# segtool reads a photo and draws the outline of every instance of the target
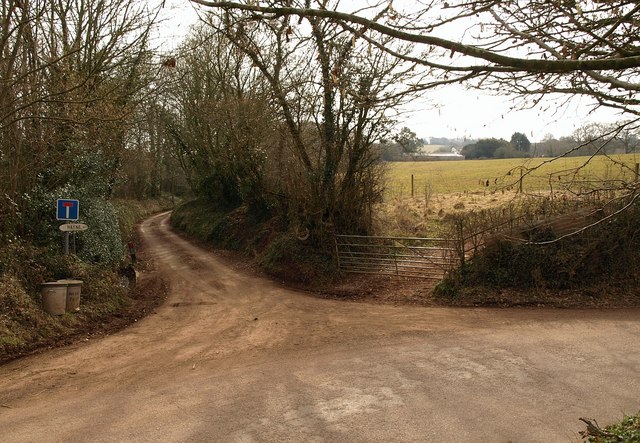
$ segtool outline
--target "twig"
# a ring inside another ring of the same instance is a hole
[[[588,436],[614,438],[617,440],[620,440],[620,437],[618,435],[605,431],[601,428],[600,428],[595,419],[579,418],[579,420],[585,423],[587,427],[586,436]]]

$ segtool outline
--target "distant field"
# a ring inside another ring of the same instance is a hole
[[[425,186],[429,186],[432,193],[448,193],[475,192],[517,187],[520,175],[520,169],[531,169],[549,160],[544,158],[530,159],[470,160],[460,161],[404,162],[388,162],[387,183],[387,196],[406,196],[411,194],[411,175],[414,174],[414,188],[417,195],[424,194]],[[640,162],[640,154],[613,155],[613,160],[600,156],[593,158],[579,173],[578,180],[632,180],[634,175],[634,164]],[[544,165],[523,179],[523,187],[525,192],[531,191],[548,190],[550,175],[554,187],[568,183],[572,176],[561,173],[564,171],[571,171],[585,164],[589,157],[574,157],[565,159],[560,159]],[[488,180],[489,186],[485,186]]]

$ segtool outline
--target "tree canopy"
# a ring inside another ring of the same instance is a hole
[[[532,104],[543,95],[554,93],[590,96],[597,105],[616,108],[638,115],[639,102],[635,95],[639,88],[640,48],[637,41],[640,25],[636,19],[640,7],[635,1],[617,0],[602,2],[524,2],[499,0],[396,2],[384,0],[364,7],[353,4],[350,10],[341,2],[311,1],[266,2],[259,4],[253,2],[190,0],[200,5],[227,10],[242,10],[252,14],[257,19],[270,19],[289,16],[314,17],[333,22],[393,55],[419,64],[429,69],[434,77],[418,86],[425,88],[457,81],[468,81],[474,86],[533,97]],[[407,55],[397,52],[394,46],[380,44],[381,36],[390,37],[396,42],[408,42],[416,45],[416,49]]]
[[[462,150],[462,155],[464,155],[466,159],[494,158],[497,150],[508,145],[507,141],[502,139],[491,138],[489,139],[480,139],[475,143],[464,146]]]
[[[519,132],[515,132],[510,139],[510,143],[513,148],[518,151],[528,153],[530,149],[531,143],[525,134]]]
[[[393,137],[394,141],[400,145],[404,153],[415,153],[418,149],[423,143],[421,139],[417,137],[416,133],[409,128],[405,126]]]
[[[7,0],[0,5],[0,239],[19,237],[43,246],[60,243],[53,210],[56,198],[76,198],[82,201],[81,219],[93,228],[78,236],[78,255],[93,262],[117,263],[121,258],[120,229],[117,225],[111,200],[117,197],[139,198],[158,197],[162,191],[175,191],[180,176],[175,160],[169,153],[166,132],[159,118],[159,94],[163,81],[160,74],[163,70],[150,42],[156,26],[160,5],[152,6],[133,0],[74,0],[68,1],[24,0]]]
[[[257,19],[252,12],[233,9],[213,11],[205,17],[202,26],[195,29],[178,56],[187,63],[179,67],[176,85],[172,89],[168,117],[178,153],[196,191],[219,203],[226,202],[230,207],[243,205],[260,209],[261,217],[278,217],[287,229],[309,231],[312,243],[326,245],[331,232],[369,232],[371,225],[372,206],[381,199],[380,155],[373,143],[390,135],[393,125],[388,112],[411,98],[416,90],[409,84],[420,81],[425,74],[414,69],[416,64],[394,56],[367,42],[362,33],[352,35],[339,24],[309,16],[296,20],[287,16],[271,19]],[[415,134],[406,132],[399,134],[409,150],[415,150],[419,142]],[[407,54],[412,47],[406,46],[395,50]],[[381,43],[391,41],[388,36]]]
[[[599,140],[586,141],[561,155],[571,155],[593,146],[592,154],[602,154],[626,132],[633,134],[640,120],[640,42],[637,37],[640,32],[640,3],[630,0],[528,2],[512,0],[453,0],[444,2],[433,0],[397,2],[386,0],[363,3],[324,0],[250,1],[190,0],[199,5],[228,14],[239,10],[256,21],[272,22],[297,17],[289,22],[292,30],[298,29],[301,18],[312,19],[325,24],[331,23],[357,39],[397,59],[413,64],[415,69],[425,74],[421,79],[401,84],[418,92],[454,83],[518,97],[512,108],[542,106],[544,98],[555,98],[554,102],[543,109],[554,112],[575,97],[583,97],[591,108],[605,107],[619,111],[623,117],[613,130],[598,133]],[[514,141],[517,148],[502,146],[492,152],[499,156],[525,155],[526,141]],[[637,196],[637,183],[620,183],[619,189],[629,196]],[[483,157],[490,152],[476,145],[471,154]]]

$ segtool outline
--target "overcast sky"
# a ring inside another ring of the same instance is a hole
[[[475,139],[492,137],[509,139],[514,132],[524,132],[532,142],[542,140],[545,135],[552,134],[556,137],[571,135],[575,129],[589,122],[612,122],[622,119],[620,115],[608,110],[592,110],[587,99],[576,98],[570,105],[559,108],[557,104],[551,101],[542,103],[541,107],[531,110],[511,111],[513,104],[511,98],[491,96],[476,90],[468,90],[457,84],[426,93],[424,101],[412,103],[410,114],[403,115],[398,127],[407,126],[420,137],[439,137]],[[170,53],[185,36],[190,26],[197,22],[197,14],[188,0],[165,0],[165,21],[161,27],[161,50]],[[540,110],[549,106],[549,110]]]
[[[510,110],[514,106],[513,97],[499,96],[491,96],[477,90],[468,90],[461,86],[453,85],[427,94],[428,102],[413,105],[417,109],[405,117],[404,124],[422,137],[430,136],[456,138],[484,138],[495,137],[509,140],[514,132],[522,132],[532,141],[541,141],[548,133],[558,137],[571,135],[575,129],[589,122],[613,122],[622,119],[617,113],[605,110],[593,111],[589,101],[581,97],[576,98],[568,105],[561,106],[558,100],[549,100],[537,108],[522,110]],[[549,110],[541,110],[546,106]]]

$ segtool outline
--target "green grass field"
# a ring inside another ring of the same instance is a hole
[[[579,186],[575,181],[634,180],[634,165],[640,161],[640,154],[624,154],[610,157],[596,156],[585,165],[590,157],[575,157],[550,161],[546,158],[449,161],[415,162],[388,162],[387,179],[387,196],[407,196],[411,194],[411,175],[414,174],[414,191],[416,195],[424,194],[425,187],[429,186],[431,192],[441,194],[484,191],[508,188],[517,188],[521,169],[525,175],[523,179],[523,191],[528,192],[550,190],[550,178],[554,189],[560,189],[574,179],[574,185]],[[536,167],[540,167],[527,175],[526,171]],[[580,168],[579,173],[575,174],[576,168]]]

